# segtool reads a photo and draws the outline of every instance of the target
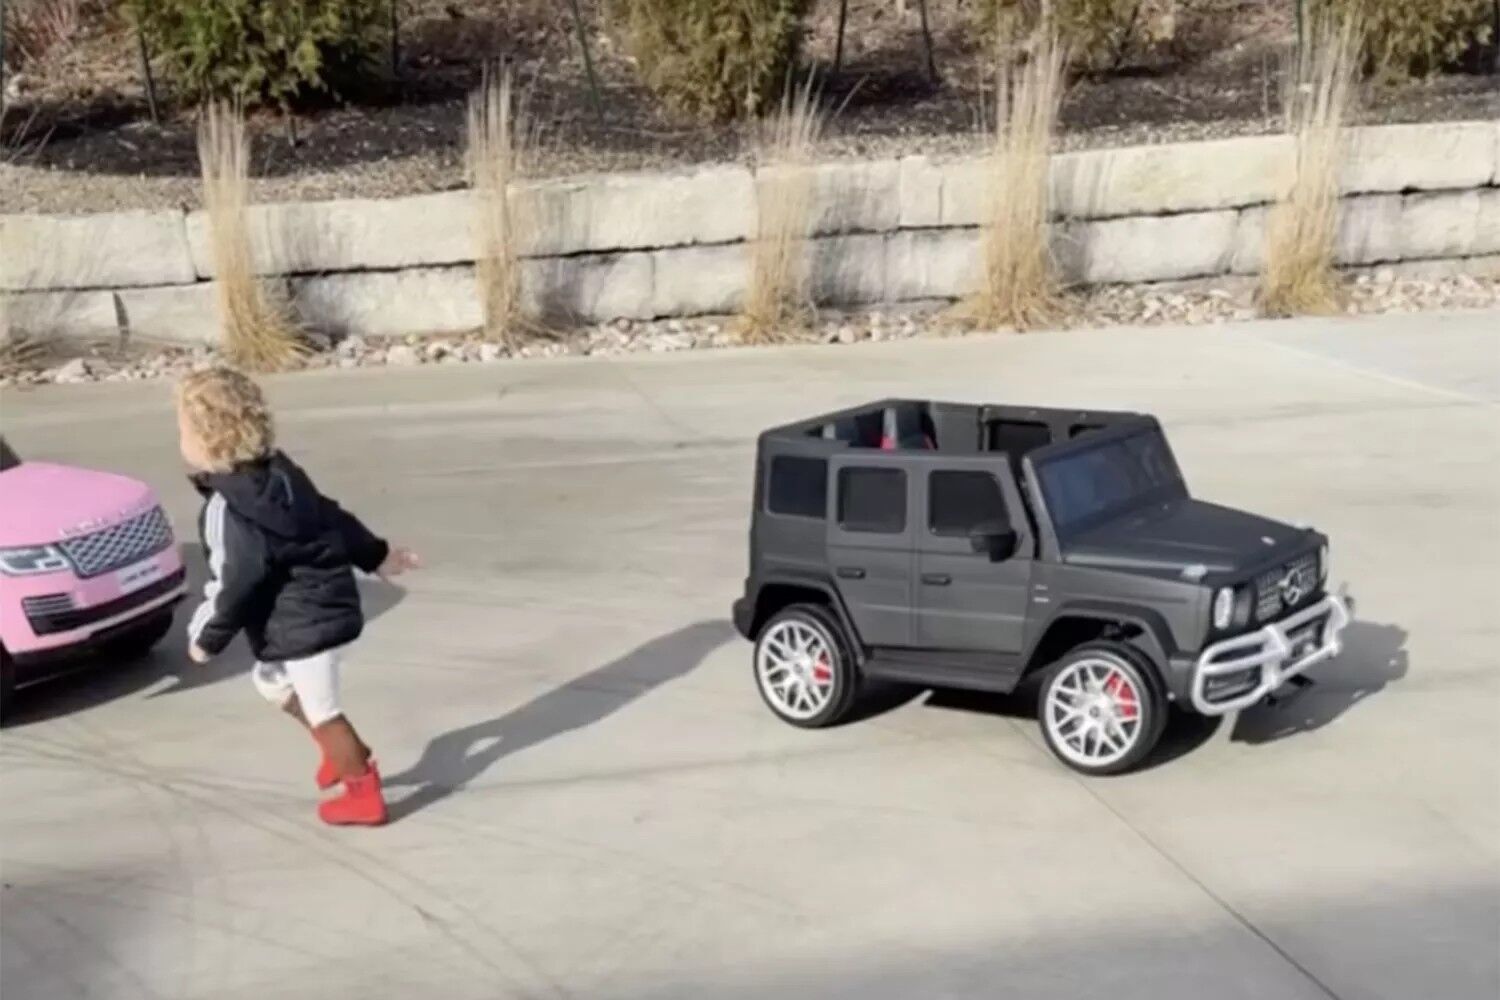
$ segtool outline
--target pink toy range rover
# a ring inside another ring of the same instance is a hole
[[[169,520],[152,490],[142,482],[115,474],[42,462],[22,461],[0,437],[0,716],[9,711],[16,687],[60,673],[96,654],[106,666],[145,652],[170,630],[174,607],[184,594],[185,571]]]

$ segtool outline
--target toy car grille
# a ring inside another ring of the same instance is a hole
[[[70,594],[52,594],[46,595],[26,597],[22,599],[23,612],[30,618],[35,618],[55,615],[73,611],[74,603]]]
[[[164,511],[158,506],[138,516],[100,531],[64,542],[60,545],[81,577],[92,577],[129,565],[165,549],[172,542],[172,532]]]
[[[1299,558],[1281,567],[1262,574],[1256,581],[1256,615],[1259,620],[1271,619],[1300,605],[1316,593],[1318,586],[1318,560],[1315,552]]]
[[[26,608],[28,620],[34,633],[40,637],[87,627],[128,613],[135,609],[180,589],[185,579],[185,570],[179,569],[174,573],[134,592],[104,603],[82,608],[60,608],[50,611],[33,611],[29,604]]]

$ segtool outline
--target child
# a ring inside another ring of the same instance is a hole
[[[418,566],[418,558],[409,550],[391,547],[333,501],[321,495],[304,472],[274,446],[272,420],[260,390],[250,378],[226,368],[212,368],[185,376],[176,391],[181,453],[206,504],[200,517],[200,532],[210,572],[204,596],[189,625],[189,656],[204,664],[243,630],[257,661],[251,678],[262,695],[309,729],[324,754],[315,781],[322,790],[343,781],[344,794],[319,805],[319,816],[329,824],[380,825],[388,818],[378,771],[369,751],[343,713],[338,701],[339,662],[344,649],[362,633],[363,616],[352,567],[388,578]]]

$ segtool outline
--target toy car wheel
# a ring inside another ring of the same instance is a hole
[[[754,650],[755,679],[764,702],[782,720],[804,729],[831,726],[845,716],[854,703],[859,682],[840,622],[826,609],[813,605],[794,605],[775,614],[760,631]]]
[[[4,721],[9,714],[14,700],[15,688],[15,666],[10,654],[0,645],[0,721]]]
[[[1121,644],[1101,643],[1076,648],[1047,670],[1038,705],[1042,733],[1049,749],[1059,760],[1079,773],[1097,776],[1123,773],[1141,762],[1156,745],[1166,724],[1167,708],[1150,667],[1135,650]]]

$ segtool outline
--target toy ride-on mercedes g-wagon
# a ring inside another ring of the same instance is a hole
[[[1305,685],[1304,670],[1339,653],[1353,602],[1328,590],[1328,546],[1323,534],[1191,498],[1159,423],[1148,415],[890,400],[770,430],[759,436],[748,578],[733,611],[737,631],[754,642],[754,675],[764,702],[784,721],[802,727],[830,726],[850,712],[864,678],[1007,693],[1033,672],[1042,672],[1037,711],[1046,746],[1066,765],[1086,774],[1117,774],[1141,762],[1160,738],[1170,705],[1206,715],[1221,715],[1254,705],[1289,684]]]

